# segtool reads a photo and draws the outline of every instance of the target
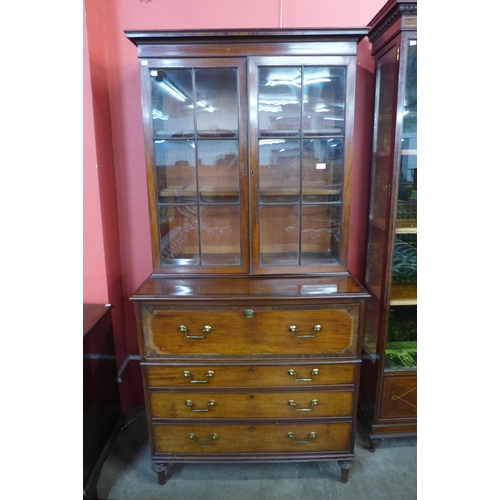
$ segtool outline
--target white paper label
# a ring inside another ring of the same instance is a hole
[[[326,163],[317,163],[316,165],[316,169],[326,169]]]

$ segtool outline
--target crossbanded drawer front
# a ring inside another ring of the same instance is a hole
[[[381,419],[417,419],[417,375],[405,375],[399,376],[384,377],[382,387],[382,401],[380,415]]]
[[[233,424],[179,425],[153,424],[153,431],[156,453],[171,454],[185,453],[190,454],[253,453],[283,453],[338,452],[349,452],[352,423],[345,422],[335,423],[303,423],[288,424],[284,423],[270,424]]]
[[[359,305],[352,305],[325,309],[263,310],[251,309],[253,317],[247,318],[244,310],[171,310],[156,308],[151,311],[143,309],[143,323],[145,335],[145,357],[168,355],[288,355],[306,354],[311,355],[338,355],[355,356],[357,349],[358,321]]]
[[[147,383],[149,387],[257,387],[279,386],[304,387],[316,385],[342,385],[354,383],[355,364],[351,363],[323,364],[299,364],[292,363],[285,365],[259,365],[223,366],[217,365],[176,367],[151,365],[145,367],[147,375]]]
[[[150,396],[151,401],[152,418],[223,418],[227,419],[250,418],[299,418],[322,417],[347,417],[351,415],[353,394],[347,391],[284,392],[264,393],[222,393],[202,391],[190,393],[160,392],[152,392]]]

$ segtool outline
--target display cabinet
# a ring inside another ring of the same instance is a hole
[[[416,435],[417,425],[417,3],[390,0],[370,23],[369,38],[372,44],[372,53],[376,61],[376,89],[373,150],[366,275],[365,285],[371,296],[367,303],[367,318],[365,324],[364,347],[360,393],[360,414],[370,431],[370,448],[373,452],[382,438]]]
[[[348,272],[348,254],[356,53],[357,42],[367,34],[367,28],[331,30],[179,31],[126,31],[126,35],[138,48],[142,99],[153,266],[153,272],[131,298],[136,306],[153,466],[163,484],[169,462],[339,460],[342,482],[353,465],[364,303],[368,293]]]

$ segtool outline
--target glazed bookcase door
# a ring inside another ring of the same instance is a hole
[[[372,170],[372,194],[370,208],[367,273],[367,282],[372,295],[368,308],[368,318],[365,331],[365,349],[374,360],[380,351],[385,349],[384,366],[385,371],[416,368],[417,243],[417,155],[416,38],[403,35],[401,45],[395,44],[377,60],[377,85],[374,144]],[[385,343],[379,332],[388,333]]]
[[[248,272],[248,205],[246,108],[246,71],[243,59],[166,59],[156,60],[142,61],[143,98],[148,186],[149,191],[156,194],[149,197],[154,273],[234,274]]]
[[[393,139],[396,126],[397,106],[396,98],[398,90],[399,58],[399,48],[398,44],[393,44],[377,61],[374,135],[372,157],[372,182],[369,218],[368,255],[366,271],[366,282],[372,297],[367,306],[367,320],[365,324],[365,350],[373,359],[377,359],[379,348],[379,333],[382,328],[384,300],[388,262],[390,228],[390,216],[392,204],[391,187],[393,180],[393,160],[395,153],[395,145]]]
[[[400,121],[399,132],[396,136],[396,144],[399,149],[395,153],[398,158],[395,183],[397,187],[396,203],[393,216],[394,224],[391,241],[392,256],[389,289],[389,308],[387,318],[387,341],[385,346],[384,371],[413,370],[417,369],[417,41],[415,36],[404,34],[401,46],[401,71],[403,75],[399,103],[402,114],[397,115]]]
[[[347,232],[346,222],[349,212],[350,161],[352,144],[353,90],[352,63],[343,57],[309,58],[304,65],[304,58],[263,57],[250,60],[251,151],[255,151],[251,159],[251,183],[252,219],[256,222],[252,228],[252,267],[254,274],[278,274],[314,272],[346,271]]]

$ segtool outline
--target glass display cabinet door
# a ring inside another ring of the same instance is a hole
[[[155,67],[147,67],[150,93],[146,98],[151,108],[152,123],[144,128],[151,130],[154,156],[148,163],[148,182],[153,183],[156,198],[150,207],[158,226],[151,231],[156,237],[154,244],[154,260],[155,272],[236,273],[248,270],[248,246],[247,229],[248,225],[246,165],[247,145],[246,132],[240,95],[245,95],[245,67],[239,60],[227,60],[223,63],[191,60],[185,64],[178,61],[150,61]]]
[[[384,370],[416,369],[417,268],[417,39],[404,34],[399,43],[395,43],[377,59],[377,70],[374,145],[372,167],[372,197],[370,205],[367,274],[367,284],[372,297],[367,306],[364,346],[367,353],[375,360],[385,344]],[[384,344],[380,335],[379,331],[388,333]]]
[[[324,59],[317,57],[312,65],[293,64],[292,58],[255,58],[251,69],[250,108],[255,109],[251,126],[251,148],[258,153],[252,157],[252,214],[258,223],[253,226],[253,269],[256,274],[306,272],[329,272],[345,270],[346,260],[347,237],[344,233],[343,218],[348,212],[349,201],[345,195],[346,181],[350,171],[345,168],[346,144],[351,142],[352,113],[348,75],[347,64],[332,65],[332,58]]]
[[[400,145],[398,177],[395,184],[398,186],[394,236],[392,251],[392,257],[389,311],[387,321],[387,338],[384,365],[384,371],[416,369],[417,365],[417,41],[415,37],[404,35],[401,47],[402,54],[401,61],[407,64],[402,69],[404,76],[403,94],[400,99],[399,105],[402,110],[401,136],[396,136],[396,144]]]
[[[375,109],[375,124],[372,156],[371,195],[369,220],[368,255],[366,274],[366,282],[372,298],[367,304],[364,345],[367,352],[375,360],[379,349],[379,332],[382,328],[382,311],[388,262],[388,244],[390,232],[391,193],[390,188],[392,183],[393,173],[394,144],[393,135],[396,124],[396,119],[399,65],[399,47],[395,44],[377,60],[377,71]]]

